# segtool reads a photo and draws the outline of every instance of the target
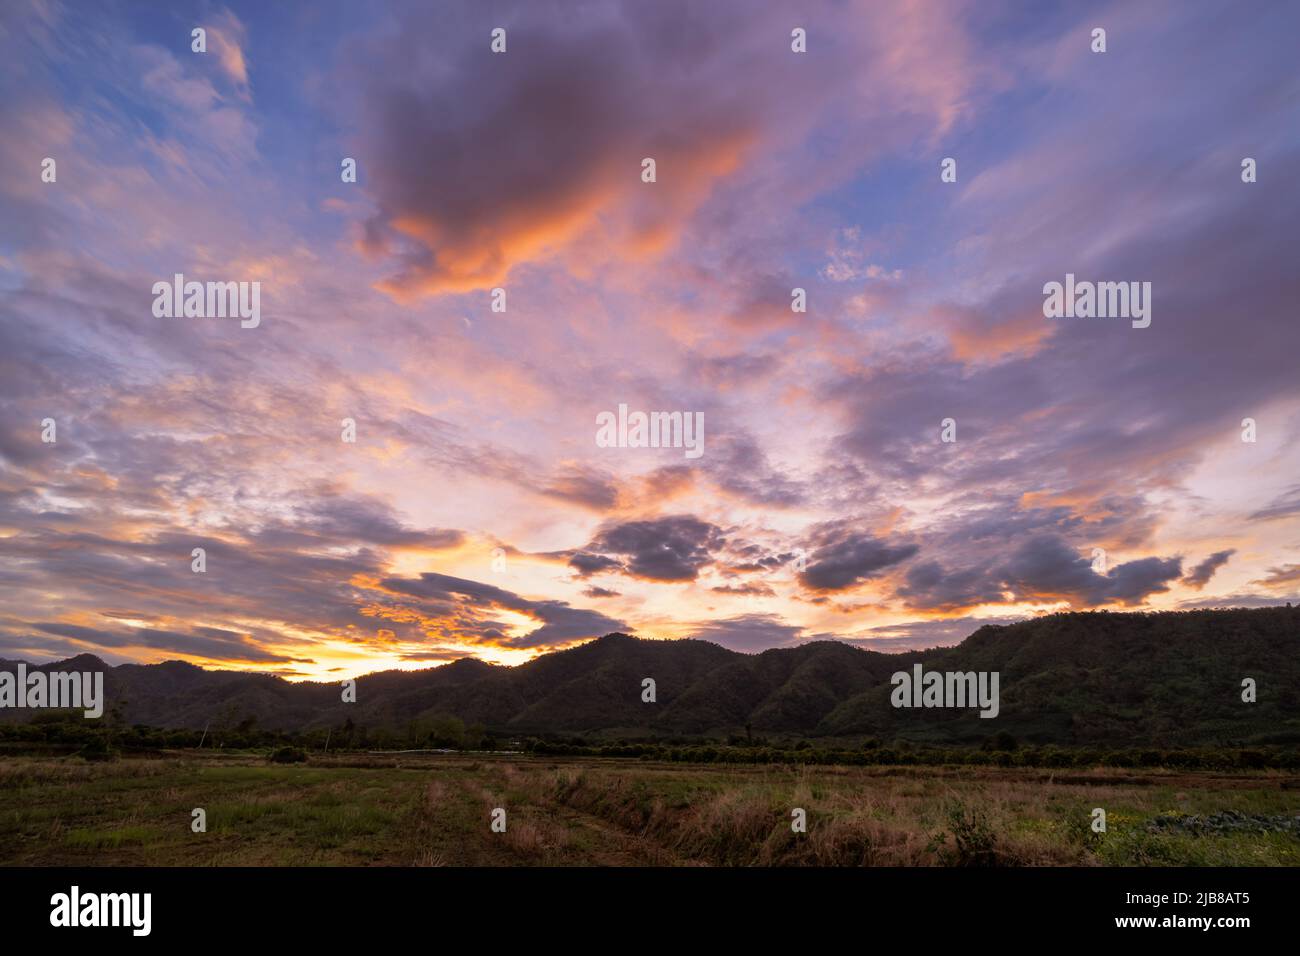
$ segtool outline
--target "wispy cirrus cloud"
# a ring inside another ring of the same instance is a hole
[[[465,653],[510,662],[610,630],[710,639],[752,651],[822,636],[897,648],[953,639],[965,628],[1064,607],[1161,607],[1285,601],[1294,579],[1300,390],[1294,371],[1298,191],[1283,171],[1295,164],[1294,9],[1275,4],[1242,18],[1213,3],[1023,12],[973,3],[814,2],[799,9],[599,2],[471,5],[436,12],[379,1],[286,22],[260,5],[181,6],[163,23],[150,11],[17,2],[0,15],[0,216],[8,225],[0,262],[0,647],[34,657],[99,650],[116,660],[185,659],[303,676],[440,662]],[[1065,275],[1152,281],[1155,317],[1149,329],[1043,319],[1041,285]],[[707,435],[701,460],[594,446],[593,415],[620,404],[703,413]],[[175,274],[263,282],[262,328],[151,316],[150,285]],[[1104,59],[1086,52],[1094,14],[1124,43]],[[789,51],[792,17],[808,30],[808,54]],[[208,29],[209,53],[190,52],[189,23]],[[508,285],[508,311],[491,312],[486,291]],[[491,53],[488,30],[507,27],[508,53]],[[938,181],[942,157],[958,159],[958,182]],[[1259,181],[1240,182],[1244,155],[1259,160]],[[640,182],[643,157],[658,160],[658,182]],[[340,180],[342,157],[358,160],[358,182]],[[1202,96],[1185,96],[1189,68],[1204,78]],[[57,183],[40,181],[44,158],[58,159]],[[1258,422],[1259,442],[1239,440],[1245,417]],[[207,550],[208,571],[190,571],[192,548]],[[808,312],[791,311],[792,288],[807,292]],[[57,420],[57,443],[40,440],[44,419]],[[342,419],[356,423],[357,442],[340,441]]]

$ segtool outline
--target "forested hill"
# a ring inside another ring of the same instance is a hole
[[[118,703],[118,720],[158,727],[250,726],[287,732],[342,725],[399,730],[447,716],[503,734],[570,733],[595,737],[706,736],[747,733],[792,737],[860,737],[950,744],[981,741],[1004,731],[1022,742],[1111,747],[1300,743],[1300,607],[1156,613],[1066,613],[1004,626],[984,626],[954,647],[889,655],[830,640],[747,655],[701,641],[655,641],[615,634],[511,668],[466,659],[419,672],[381,672],[358,679],[356,703],[342,703],[338,684],[291,683],[272,676],[210,671],[182,662],[110,667],[89,654],[38,668],[42,670],[103,670],[110,707]],[[891,707],[891,675],[920,663],[925,670],[999,672],[998,717],[981,720],[976,709],[907,709]],[[1256,682],[1257,702],[1242,702],[1242,685],[1247,677]],[[32,710],[0,710],[0,720],[31,720]],[[644,678],[655,680],[656,702],[642,701]]]

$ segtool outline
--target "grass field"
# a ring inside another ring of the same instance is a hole
[[[1207,773],[1105,770],[1069,771],[987,768],[815,767],[684,765],[612,760],[460,755],[314,757],[308,765],[273,765],[258,756],[184,756],[93,762],[72,758],[7,757],[0,761],[0,863],[7,865],[399,865],[1300,865],[1300,777],[1279,772]],[[498,806],[506,810],[506,832],[492,832],[489,818]],[[1090,825],[1096,807],[1106,810],[1107,833],[1093,833]],[[806,810],[807,833],[792,832],[791,810]],[[190,830],[194,808],[206,810],[207,832]]]

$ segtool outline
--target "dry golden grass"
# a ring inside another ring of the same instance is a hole
[[[274,766],[254,757],[121,760],[103,764],[51,758],[0,759],[0,862],[35,864],[273,865],[277,863],[437,865],[737,865],[741,866],[1208,865],[1295,865],[1300,862],[1300,839],[1288,832],[1197,835],[1148,827],[1153,818],[1231,810],[1283,819],[1300,812],[1296,779],[1281,773],[1200,774],[1106,770],[1061,772],[989,768],[728,766],[589,759],[464,757],[449,755],[406,760],[332,758],[296,766]],[[189,830],[190,809],[201,806],[208,810],[209,832],[197,836]],[[1106,808],[1110,831],[1099,836],[1088,827],[1093,807]],[[491,831],[492,810],[506,809],[506,830]],[[806,811],[806,833],[791,829],[793,809]]]

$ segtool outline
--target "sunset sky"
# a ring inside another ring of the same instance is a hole
[[[886,651],[955,643],[979,626],[1070,608],[1165,609],[1300,602],[1300,7],[1293,3],[725,2],[71,3],[7,0],[0,20],[0,657],[47,661],[89,651],[111,662],[169,660],[319,679],[468,657],[513,664],[617,630],[657,639],[699,637],[749,652],[831,637]],[[1152,323],[1043,317],[1043,285],[1065,278],[1152,282]],[[179,272],[189,280],[261,282],[261,320],[154,317],[152,285]],[[596,417],[618,409],[704,413],[704,451],[598,447]],[[207,30],[207,53],[191,52],[192,28]],[[957,182],[940,181],[943,158],[957,159]],[[807,30],[807,53],[791,52],[793,28]],[[807,313],[791,311],[793,288],[807,290]],[[1091,52],[1093,28],[1107,30],[1107,52]],[[496,26],[507,29],[507,52],[489,49]],[[357,183],[341,181],[343,158],[356,159]],[[1257,161],[1258,182],[1242,182],[1244,157]],[[939,440],[944,418],[956,420],[957,442]],[[207,572],[191,571],[193,548],[206,549]],[[656,159],[656,182],[642,182],[642,158]],[[356,420],[356,443],[341,441],[342,419]],[[506,312],[491,311],[494,287],[507,290]],[[1256,420],[1257,442],[1242,442],[1242,419]]]

